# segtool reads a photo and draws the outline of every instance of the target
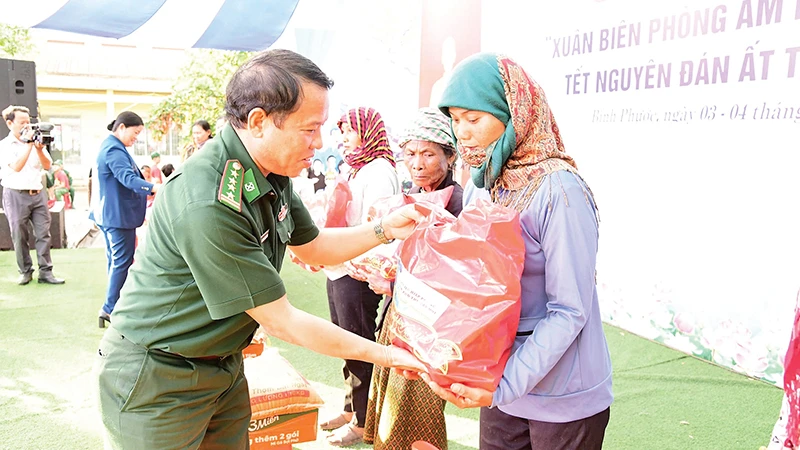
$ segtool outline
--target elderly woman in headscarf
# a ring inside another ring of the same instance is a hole
[[[375,450],[409,449],[415,441],[426,441],[443,450],[447,450],[447,438],[444,411],[445,402],[432,392],[423,380],[408,380],[389,368],[375,367],[372,379],[364,439],[368,443],[372,443]],[[399,144],[403,151],[405,163],[415,186],[410,193],[431,192],[453,186],[453,192],[446,209],[456,217],[462,210],[462,188],[454,181],[452,169],[456,158],[455,148],[449,119],[435,108],[421,108],[401,138]],[[396,316],[388,311],[395,307],[388,296],[384,305],[378,342],[391,343],[390,322],[382,323]]]
[[[352,197],[346,213],[347,226],[355,226],[365,222],[371,205],[377,200],[400,192],[393,153],[390,147],[383,119],[377,111],[371,108],[360,107],[349,110],[339,121],[338,125],[343,135],[343,158],[351,169],[348,182]],[[342,266],[324,269],[328,277],[327,290],[331,319],[333,323],[360,336],[374,341],[379,304],[383,297],[371,290],[368,283],[351,278]],[[327,440],[330,445],[347,446],[362,442],[366,417],[370,381],[373,369],[373,364],[352,360],[345,360],[343,371],[345,386],[345,398],[344,411],[333,417],[323,420],[320,426],[323,430],[332,431]]]
[[[455,69],[439,104],[440,109],[450,117],[460,155],[471,168],[471,181],[464,190],[465,204],[480,196],[518,211],[526,253],[522,279],[521,318],[516,340],[498,388],[493,392],[457,384],[446,388],[433,383],[423,375],[436,393],[460,407],[480,407],[480,450],[552,449],[601,450],[613,398],[611,362],[601,322],[595,278],[598,231],[597,207],[590,189],[578,173],[576,163],[568,154],[542,88],[513,60],[503,55],[480,53],[465,60]]]
[[[412,179],[414,186],[409,193],[431,192],[453,186],[454,190],[446,209],[455,216],[459,215],[462,209],[462,197],[463,189],[454,179],[453,171],[456,158],[455,145],[449,121],[438,109],[430,108],[422,108],[418,112],[413,122],[405,132],[399,144],[403,151],[404,161]]]

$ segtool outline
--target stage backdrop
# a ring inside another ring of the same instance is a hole
[[[567,147],[594,191],[600,210],[600,249],[597,274],[603,320],[690,354],[773,383],[781,383],[782,361],[792,326],[795,295],[800,284],[798,174],[800,167],[800,0],[637,1],[631,0],[576,0],[526,3],[502,0],[483,7],[482,50],[500,51],[518,59],[546,90]]]
[[[437,107],[439,99],[450,77],[453,67],[463,59],[480,50],[481,40],[481,0],[422,0],[419,93],[419,107],[429,106]]]

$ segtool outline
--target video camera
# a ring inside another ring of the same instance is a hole
[[[54,125],[52,123],[44,122],[40,122],[38,123],[32,123],[28,125],[33,132],[33,135],[30,137],[28,142],[38,143],[42,145],[46,146],[54,141],[54,137],[49,133],[54,129]]]

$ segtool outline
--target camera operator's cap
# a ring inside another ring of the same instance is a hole
[[[151,159],[153,159],[159,157],[160,157],[160,153],[156,152],[154,152],[150,154]]]

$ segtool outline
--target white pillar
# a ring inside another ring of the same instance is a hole
[[[110,122],[116,118],[115,106],[114,97],[114,93],[113,89],[106,89],[106,100],[107,118],[106,120]]]

